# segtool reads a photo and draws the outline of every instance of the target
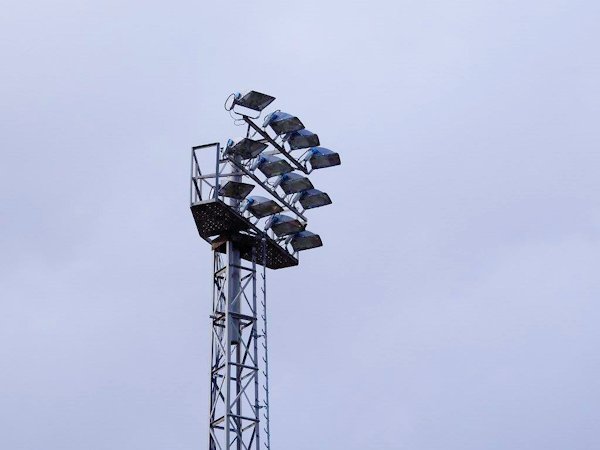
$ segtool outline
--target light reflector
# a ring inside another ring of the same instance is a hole
[[[341,163],[339,154],[333,151],[323,147],[312,147],[310,151],[309,161],[312,169],[317,169],[340,165]]]
[[[276,181],[275,185],[281,187],[286,194],[292,194],[311,189],[314,189],[310,179],[297,173],[292,172],[283,175]]]
[[[300,120],[296,117],[284,112],[276,111],[267,116],[264,123],[264,127],[270,126],[273,131],[278,135],[289,133],[303,129],[304,129],[304,126]]]
[[[241,157],[241,159],[251,159],[257,156],[269,146],[264,143],[248,138],[243,138],[236,142],[230,139],[227,144],[227,148],[226,152],[228,155],[232,155]]]
[[[283,211],[283,208],[273,200],[260,196],[251,196],[253,197],[248,197],[246,207],[254,216],[258,218],[262,218],[271,215],[276,214]]]
[[[289,241],[294,251],[301,251],[319,247],[323,246],[320,236],[309,231],[305,230],[295,234],[291,237]]]
[[[260,112],[276,99],[274,97],[255,91],[251,91],[242,96],[240,94],[236,94],[234,101],[234,105],[238,105],[252,110]]]
[[[279,237],[295,233],[302,231],[304,229],[304,225],[298,220],[292,217],[283,214],[279,214],[271,217],[268,221],[265,228],[268,229],[272,229],[275,234]]]
[[[310,209],[327,205],[331,204],[332,202],[330,198],[326,193],[316,189],[310,189],[303,192],[299,194],[299,201],[304,209]]]
[[[254,185],[229,180],[226,184],[221,187],[219,191],[219,195],[240,200],[242,200],[248,196],[250,192],[254,189]]]
[[[319,146],[320,144],[318,135],[310,131],[305,129],[300,130],[286,134],[283,139],[285,141],[290,145],[290,149],[293,150],[306,148]]]
[[[269,178],[294,171],[292,167],[287,161],[277,157],[270,155],[261,155],[258,159],[255,165],[254,169],[258,168],[267,178]]]

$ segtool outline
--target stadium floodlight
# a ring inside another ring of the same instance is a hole
[[[258,450],[270,448],[269,381],[267,341],[267,269],[277,270],[297,266],[300,262],[299,252],[323,246],[323,242],[318,234],[308,231],[307,218],[311,209],[333,203],[328,194],[315,188],[309,178],[313,170],[341,164],[340,155],[322,146],[318,135],[306,129],[299,118],[273,107],[274,97],[255,91],[229,94],[223,106],[236,125],[243,125],[245,133],[233,142],[216,141],[192,147],[190,186],[190,209],[200,237],[210,245],[213,254],[212,275],[212,298],[205,304],[212,305],[210,318],[211,342],[209,413],[207,417],[209,448],[227,450],[237,449]],[[329,265],[335,267],[340,262],[334,259]]]
[[[259,112],[263,110],[271,103],[275,100],[275,97],[270,96],[256,91],[251,91],[242,96],[240,93],[235,93],[234,96],[233,104],[237,105]]]
[[[301,129],[287,134],[283,138],[283,142],[288,142],[291,150],[302,149],[312,147],[316,147],[320,145],[320,143],[318,135],[310,131],[305,129]]]
[[[310,164],[311,170],[329,167],[339,165],[341,164],[341,162],[339,154],[333,151],[323,147],[313,147],[309,149],[305,158]]]
[[[305,210],[323,206],[331,204],[332,202],[328,194],[317,189],[310,189],[297,194],[292,202],[299,201],[302,206]]]
[[[313,189],[313,185],[309,178],[294,172],[291,172],[280,176],[274,183],[275,187],[280,186],[287,195],[301,192],[306,190]]]
[[[293,171],[292,167],[287,161],[277,157],[270,155],[260,155],[254,164],[252,165],[251,170],[259,170],[268,178],[276,176],[285,174]]]
[[[248,196],[250,192],[254,189],[255,185],[230,180],[225,183],[219,190],[219,195],[239,200],[242,200]]]
[[[226,152],[229,155],[239,156],[241,159],[245,160],[254,158],[264,151],[268,146],[268,144],[248,138],[243,138],[236,142],[230,139],[227,143],[227,147]]]
[[[250,211],[255,217],[260,219],[264,217],[282,212],[283,208],[277,203],[273,200],[260,196],[253,196],[247,198],[244,205],[242,207],[242,212],[246,210]]]
[[[272,229],[275,234],[280,237],[283,236],[300,232],[306,227],[298,220],[292,217],[285,215],[281,214],[277,214],[269,218],[265,226],[265,230]]]
[[[314,248],[321,247],[323,244],[320,236],[309,231],[304,230],[291,236],[287,242],[291,244],[292,248],[297,252]]]
[[[304,129],[304,126],[300,120],[296,117],[284,112],[279,111],[275,111],[266,117],[263,126],[263,128],[270,126],[273,131],[278,135],[290,133]]]

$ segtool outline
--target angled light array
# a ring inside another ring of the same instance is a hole
[[[238,93],[232,95],[233,100],[230,108],[248,124],[247,135],[237,140],[229,140],[223,154],[227,158],[248,177],[266,191],[267,195],[250,195],[255,186],[238,180],[228,180],[219,188],[219,195],[239,201],[239,211],[254,220],[259,228],[271,233],[274,239],[296,252],[321,246],[322,242],[319,235],[306,230],[306,220],[303,215],[305,211],[331,204],[332,200],[328,194],[316,188],[307,175],[314,170],[339,165],[341,161],[338,153],[321,146],[319,135],[307,129],[297,116],[278,110],[266,115],[261,128],[252,121],[258,117],[250,117],[233,108],[237,106],[260,113],[276,99],[272,96],[255,91],[250,91],[243,95]],[[281,214],[287,211],[292,215]],[[273,134],[266,133],[269,129]]]

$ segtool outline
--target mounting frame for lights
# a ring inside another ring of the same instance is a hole
[[[306,210],[331,203],[329,196],[315,188],[307,176],[314,169],[309,162],[311,148],[302,147],[307,142],[320,144],[318,135],[307,131],[300,134],[310,137],[312,141],[304,140],[302,145],[286,141],[285,136],[272,129],[278,136],[272,137],[266,129],[267,124],[262,128],[254,122],[275,98],[255,91],[251,91],[244,96],[233,94],[226,101],[226,108],[237,122],[247,126],[246,134],[238,148],[235,143],[224,147],[218,142],[193,147],[191,156],[190,207],[200,237],[210,244],[213,251],[213,296],[211,320],[211,346],[209,436],[208,450],[270,450],[269,392],[266,305],[266,268],[279,269],[299,265],[299,252],[323,246],[321,237],[307,229]],[[281,156],[295,171],[289,173],[286,186],[286,175],[273,180],[273,172],[259,169],[257,163],[263,154],[266,158]],[[258,116],[250,116],[233,109],[236,105],[256,111]],[[250,206],[262,197],[256,205],[271,205],[265,211]],[[207,165],[199,163],[207,157],[210,161]],[[305,125],[293,116],[296,124]]]

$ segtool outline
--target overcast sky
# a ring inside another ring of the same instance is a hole
[[[189,147],[240,135],[221,105],[231,91],[255,89],[277,96],[277,107],[295,114],[329,146],[342,154],[342,166],[314,173],[313,182],[332,196],[334,204],[310,214],[311,229],[322,234],[324,248],[303,253],[300,267],[269,272],[272,449],[483,450],[587,450],[600,448],[600,230],[600,30],[599,1],[325,1],[279,2],[115,0],[7,1],[0,16],[0,448],[7,450],[205,450],[207,431],[211,252],[198,236],[188,206]]]

